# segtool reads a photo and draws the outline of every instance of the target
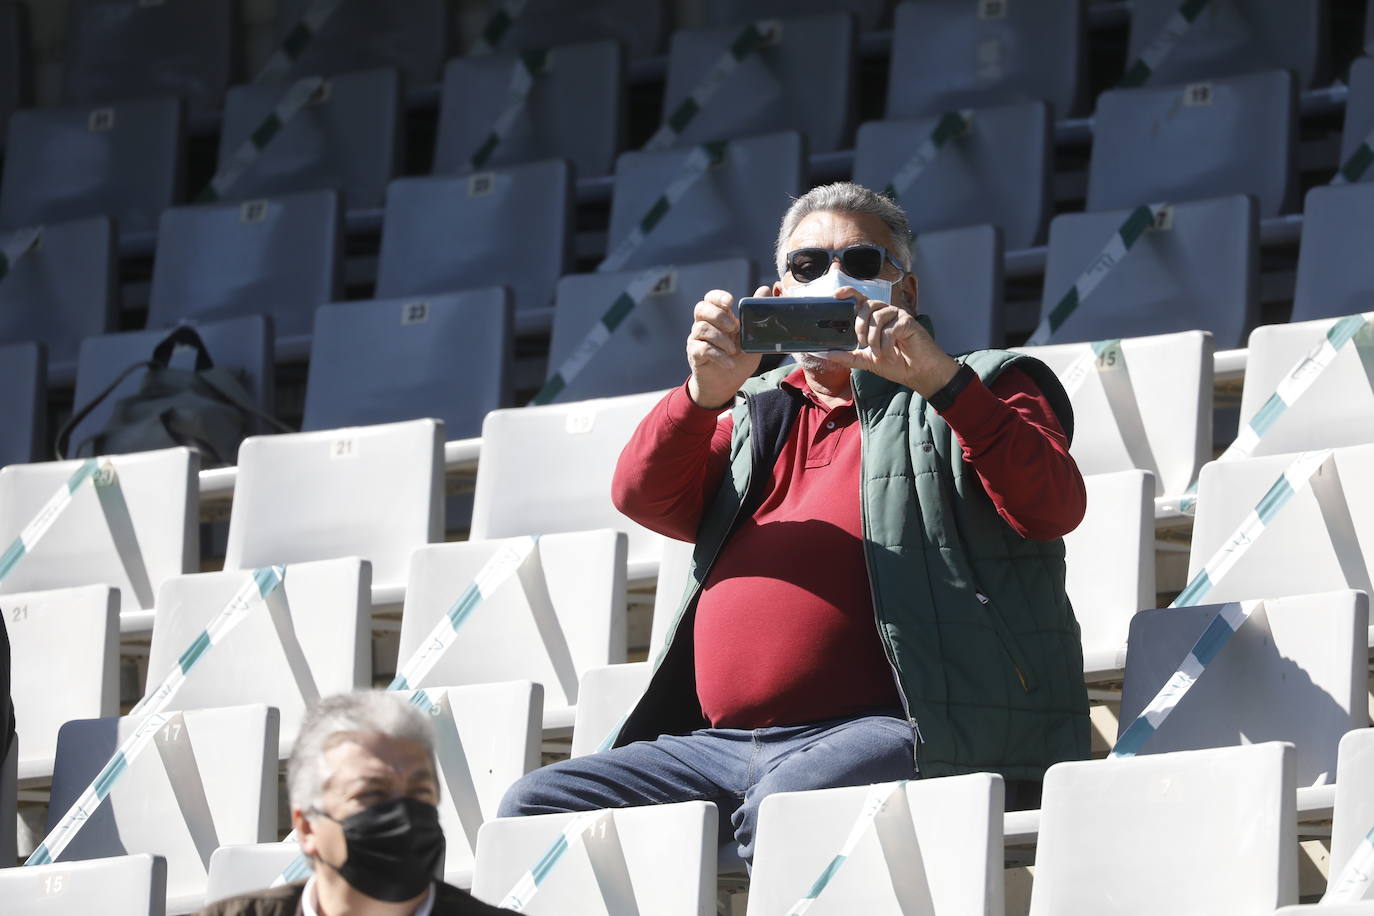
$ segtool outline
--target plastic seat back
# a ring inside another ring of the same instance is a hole
[[[1361,242],[1374,228],[1374,184],[1362,183],[1337,187],[1327,186],[1314,188],[1306,195],[1302,237],[1291,321],[1298,322],[1349,315],[1374,310],[1374,266]],[[1374,84],[1374,66],[1369,80]]]
[[[383,4],[371,0],[343,0],[293,64],[289,76],[320,75],[330,76],[381,67],[398,68],[410,85],[424,85],[436,80],[447,51],[449,23],[448,5],[441,0],[391,0]],[[276,45],[281,45],[311,6],[311,0],[282,0],[277,6]]]
[[[18,909],[11,910],[15,915],[74,916],[97,912],[111,916],[162,916],[166,913],[167,861],[163,856],[143,853],[82,861],[60,861],[49,865],[0,869],[0,895]]]

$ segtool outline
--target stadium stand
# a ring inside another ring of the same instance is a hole
[[[572,251],[572,173],[563,160],[549,160],[456,177],[404,178],[392,182],[388,189],[375,295],[385,298],[432,295],[501,284],[511,289],[516,319],[539,312],[547,323],[558,280],[569,265]]]
[[[111,462],[123,499],[114,498],[115,487],[97,487],[90,480],[73,490],[69,508],[56,517],[40,542],[33,543],[0,585],[0,593],[26,592],[106,583],[120,590],[121,630],[147,630],[151,625],[155,589],[165,578],[194,571],[199,562],[197,478],[199,463],[194,453],[182,447],[115,457]],[[82,460],[39,463],[0,468],[0,543],[11,544],[59,488],[67,487],[74,474],[84,466]]]
[[[47,372],[45,351],[42,344],[34,342],[0,345],[0,386],[10,394],[0,406],[0,466],[18,463],[25,463],[47,457],[45,453]]]
[[[19,110],[10,117],[3,180],[0,184],[0,229],[9,230],[105,215],[115,220],[122,238],[156,231],[160,213],[183,197],[183,157],[184,129],[181,103],[173,97],[121,101],[106,106]]]
[[[263,842],[275,838],[277,787],[277,710],[262,705],[190,710],[160,725],[153,740],[111,782],[108,795],[66,847],[64,858],[75,861],[118,854],[152,852],[167,859],[167,909],[185,913],[202,905],[210,854],[221,844]],[[58,735],[48,828],[54,829],[121,744],[128,741],[144,721],[141,716],[68,721]]]
[[[1294,751],[1291,745],[1269,742],[1252,746],[1181,752],[1123,759],[1061,763],[1046,773],[1030,916],[1071,916],[1101,912],[1104,890],[1129,888],[1129,894],[1113,897],[1112,912],[1128,916],[1173,912],[1224,912],[1238,916],[1268,914],[1277,906],[1297,902],[1297,868]],[[1168,875],[1169,880],[1140,880],[1141,874]]]
[[[1177,83],[1284,68],[1296,74],[1301,89],[1317,85],[1327,77],[1327,4],[1318,0],[1239,0],[1201,4],[1201,9],[1166,55],[1150,70],[1149,81],[1156,84]],[[1140,0],[1132,5],[1128,59],[1134,62],[1164,32],[1181,5],[1175,0]]]
[[[372,563],[373,603],[395,603],[397,589],[405,580],[410,553],[417,547],[441,540],[444,528],[442,422],[426,419],[398,423],[282,435],[249,437],[240,447],[238,477],[230,518],[224,569],[235,570],[359,555]]]
[[[443,421],[446,435],[453,440],[478,436],[485,413],[512,404],[511,377],[513,326],[509,291],[502,286],[415,298],[332,304],[317,309],[302,426],[307,431],[435,417]]]
[[[208,351],[214,366],[232,371],[260,410],[270,415],[274,413],[274,338],[271,319],[261,315],[246,316],[196,324],[194,329]],[[169,334],[165,329],[89,336],[82,340],[77,362],[74,405],[79,408],[90,403],[134,364],[152,359],[155,347]],[[91,437],[101,432],[113,415],[119,400],[138,393],[147,376],[145,370],[133,373],[121,383],[73,429],[70,439],[73,454]],[[193,346],[174,347],[170,366],[193,371],[197,352]],[[251,420],[249,429],[264,433],[269,431],[260,420]]]
[[[1058,215],[1051,223],[1041,316],[1048,317],[1082,276],[1091,269],[1110,268],[1095,291],[1061,324],[1050,342],[1102,340],[1181,332],[1198,328],[1211,332],[1218,348],[1238,347],[1258,318],[1258,228],[1255,202],[1249,197],[1235,196],[1173,205],[1156,229],[1145,229],[1125,259],[1103,253],[1116,232],[1136,211],[1126,210]]]
[[[1003,913],[1005,909],[1001,840],[1004,797],[1003,779],[993,774],[974,774],[936,780],[772,794],[762,802],[759,815],[758,850],[751,872],[749,914],[783,913],[799,900],[815,894],[815,901],[806,912],[818,914],[920,912],[958,914]],[[818,895],[813,885],[824,875],[855,821],[879,791],[887,797],[886,807]]]
[[[1093,152],[1089,173],[1087,209],[1104,210],[1164,201],[1174,202],[1232,194],[1248,194],[1256,198],[1262,218],[1289,212],[1296,202],[1295,153],[1297,119],[1293,77],[1287,71],[1271,71],[1179,85],[1112,90],[1099,95],[1093,121]]]
[[[141,2],[137,0],[72,0],[69,7],[63,85],[65,102],[74,105],[90,105],[156,95],[176,95],[186,100],[192,112],[215,112],[221,109],[226,88],[234,81],[240,52],[236,4],[231,0],[201,0],[197,3]]]
[[[1369,310],[1374,298],[1374,267],[1364,255],[1360,242],[1374,226],[1374,185],[1318,186],[1307,193],[1304,211],[1303,242],[1300,250],[1291,322],[1348,315]]]
[[[878,189],[892,187],[918,235],[928,231],[989,223],[1000,228],[1009,249],[1023,249],[1042,242],[1052,202],[1053,123],[1048,105],[1039,100],[972,110],[962,133],[943,142],[933,162],[919,170],[909,163],[922,161],[921,144],[948,123],[946,113],[904,121],[872,121],[861,126],[855,145],[853,177],[859,184]],[[903,189],[895,187],[897,181],[907,184]]]
[[[703,291],[713,289],[753,291],[752,268],[748,259],[738,258],[674,266],[638,305],[615,330],[588,365],[565,384],[557,399],[568,402],[672,388],[686,379],[682,328],[691,321],[692,311]],[[588,334],[640,274],[639,270],[567,275],[559,281],[548,359],[549,374],[554,373],[578,352]],[[763,277],[771,277],[771,270],[765,267]]]
[[[625,570],[627,539],[622,532],[603,530],[543,535],[519,573],[485,597],[479,609],[463,617],[457,639],[413,687],[476,685],[506,679],[527,679],[543,687],[543,729],[556,734],[569,734],[574,723],[579,677],[589,669],[626,661]],[[501,538],[431,546],[412,553],[396,672],[404,676],[407,661],[431,640],[433,631],[463,599],[465,587],[499,551],[521,548],[521,543]]]
[[[10,115],[17,109],[30,105],[32,101],[32,66],[31,41],[27,6],[17,0],[7,0],[0,4],[0,148],[4,145]]]
[[[344,73],[329,78],[315,96],[273,136],[257,159],[230,185],[223,199],[242,200],[276,197],[294,192],[323,189],[338,190],[349,208],[381,208],[388,183],[397,175],[403,156],[401,77],[395,69],[379,69]],[[282,87],[274,82],[233,87],[227,94],[219,142],[218,161],[222,168],[263,123],[283,96]]]
[[[826,153],[852,145],[855,44],[853,18],[844,12],[755,22],[677,31],[672,35],[663,105],[664,121],[673,130],[673,147],[795,129],[805,135],[810,153]],[[697,104],[698,94],[722,59],[738,61],[714,93]],[[757,35],[751,54],[740,51],[747,35]]]
[[[624,142],[624,62],[621,47],[612,40],[560,46],[524,55],[506,54],[454,58],[446,64],[442,83],[438,130],[432,169],[433,174],[462,174],[483,169],[560,157],[569,159],[578,178],[604,176],[612,170],[616,152]],[[585,105],[587,99],[598,99],[597,105]]]
[[[1076,114],[1082,91],[1084,60],[1084,5],[1073,0],[1059,0],[1031,5],[1016,3],[969,3],[962,0],[909,1],[895,7],[886,114],[889,121],[930,116],[961,108],[978,108],[1014,102],[1040,100],[1048,103],[1057,119]]]
[[[718,815],[715,804],[700,801],[614,810],[595,823],[596,836],[589,835],[550,869],[537,890],[545,905],[591,907],[600,899],[610,912],[634,911],[672,916],[695,916],[712,911],[716,890]],[[479,834],[473,894],[497,905],[577,815],[551,814],[530,817],[497,819],[484,824]]]
[[[408,84],[426,84],[436,79],[446,54],[449,23],[448,4],[440,0],[398,0],[380,4],[366,0],[342,0],[302,52],[295,56],[281,77],[313,75],[331,76],[376,68],[396,68],[402,72]],[[276,45],[284,45],[312,5],[311,0],[280,0],[276,5]]]
[[[342,208],[337,191],[314,191],[234,203],[169,208],[162,213],[149,303],[148,326],[167,327],[183,321],[214,321],[250,314],[271,315],[278,340],[309,335],[315,308],[338,298],[342,283]],[[256,266],[252,272],[243,272],[245,262]]]
[[[1220,650],[1186,698],[1158,728],[1140,753],[1149,754],[1280,741],[1294,745],[1297,786],[1337,784],[1338,746],[1345,733],[1367,727],[1368,595],[1357,590],[1269,599]],[[1214,618],[1226,610],[1215,605],[1142,611],[1131,619],[1120,720],[1123,728],[1135,720],[1172,675]]]
[[[143,853],[82,861],[62,862],[41,866],[0,870],[0,892],[14,909],[15,916],[28,916],[40,913],[55,916],[70,916],[97,911],[114,916],[163,916],[166,912],[167,878],[167,861],[164,856]]]
[[[982,225],[917,234],[912,246],[912,269],[918,278],[920,312],[930,318],[936,339],[947,352],[960,353],[989,346],[1003,339],[1003,235],[996,226]]]
[[[19,742],[18,779],[26,785],[47,783],[52,776],[58,731],[69,720],[115,716],[118,712],[119,595],[104,584],[0,595],[13,656],[12,691]]]

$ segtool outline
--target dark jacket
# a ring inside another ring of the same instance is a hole
[[[234,897],[208,905],[200,911],[200,916],[298,916],[302,913],[301,900],[306,881],[301,881]],[[438,883],[432,912],[433,916],[488,916],[492,914],[508,914],[512,912],[489,905],[450,885]]]

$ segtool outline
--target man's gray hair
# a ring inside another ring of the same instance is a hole
[[[426,715],[401,695],[377,690],[369,690],[331,696],[321,700],[304,716],[287,768],[288,793],[291,805],[308,811],[319,807],[324,786],[331,774],[326,771],[325,754],[348,734],[378,734],[391,738],[412,741],[424,748],[433,767],[435,759],[433,729]]]
[[[863,213],[875,216],[885,224],[890,234],[889,253],[909,271],[911,266],[911,233],[907,216],[900,206],[886,196],[851,182],[838,182],[816,187],[795,200],[784,215],[775,247],[775,257],[780,277],[785,271],[785,257],[788,243],[797,226],[806,216],[816,212]]]

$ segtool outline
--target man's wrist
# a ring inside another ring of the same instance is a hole
[[[950,379],[938,390],[927,398],[928,403],[939,412],[943,412],[949,409],[954,403],[959,394],[978,376],[967,364],[961,364]]]

